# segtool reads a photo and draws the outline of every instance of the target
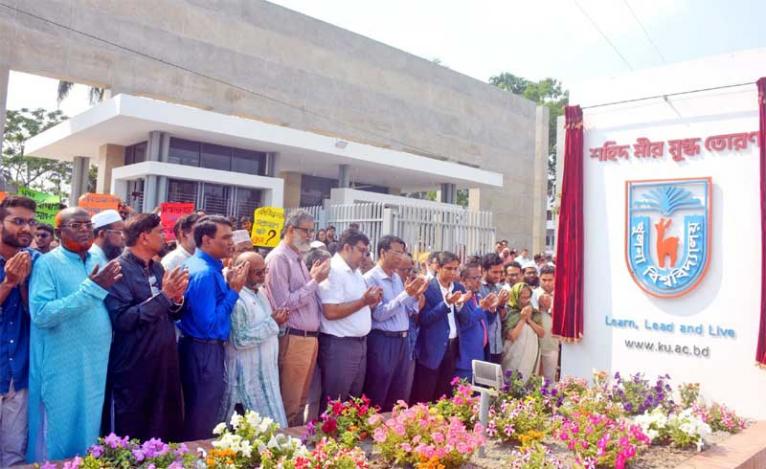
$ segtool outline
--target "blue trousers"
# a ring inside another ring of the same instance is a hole
[[[179,341],[179,355],[181,379],[184,396],[185,420],[184,441],[192,441],[211,438],[213,429],[217,424],[218,414],[225,391],[225,350],[222,342],[203,342],[187,337],[181,337]]]
[[[367,368],[364,389],[365,395],[370,398],[373,405],[380,406],[381,410],[385,412],[390,411],[398,400],[407,400],[409,396],[408,385],[408,379],[410,348],[407,337],[395,337],[387,336],[381,331],[373,329],[367,337]]]

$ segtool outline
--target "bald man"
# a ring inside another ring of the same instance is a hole
[[[122,277],[120,265],[115,261],[108,262],[103,268],[99,268],[97,259],[89,251],[94,239],[93,225],[87,212],[79,208],[69,208],[56,215],[55,231],[62,245],[38,260],[32,273],[29,294],[31,325],[30,345],[28,463],[70,458],[77,454],[83,455],[99,436],[112,331],[110,319],[104,304],[109,288]]]
[[[287,321],[287,309],[273,311],[262,287],[265,281],[266,266],[263,258],[255,252],[247,251],[235,256],[234,266],[246,265],[248,270],[245,285],[239,293],[239,297],[231,317],[231,328],[229,340],[226,344],[226,389],[218,420],[228,422],[237,405],[241,405],[245,410],[253,410],[263,417],[270,417],[282,427],[287,427],[287,422],[280,389],[278,364],[279,344],[278,339],[279,327]]]

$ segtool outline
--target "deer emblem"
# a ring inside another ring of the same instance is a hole
[[[656,251],[660,268],[664,268],[666,257],[670,257],[670,267],[675,267],[677,258],[679,239],[677,236],[665,237],[666,231],[673,221],[670,219],[660,218],[659,223],[655,224],[657,232]]]

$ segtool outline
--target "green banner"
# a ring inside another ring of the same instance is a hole
[[[27,188],[21,187],[18,191],[18,195],[24,196],[34,200],[37,204],[36,218],[39,223],[54,225],[55,216],[60,209],[60,199],[58,196]]]

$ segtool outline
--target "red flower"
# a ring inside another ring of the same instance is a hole
[[[331,418],[332,419],[329,419],[323,423],[321,428],[323,433],[327,434],[331,434],[335,432],[337,429],[337,424],[336,420]]]
[[[367,405],[363,406],[359,409],[359,415],[361,416],[365,416],[367,413],[369,409]]]
[[[343,412],[344,408],[343,404],[339,401],[333,401],[332,404],[332,413],[337,416],[342,414],[341,413]]]

